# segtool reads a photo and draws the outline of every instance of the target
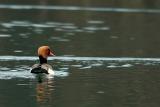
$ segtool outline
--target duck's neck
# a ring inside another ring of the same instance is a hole
[[[42,57],[43,56],[39,56],[40,65],[41,64],[47,63],[47,59]]]

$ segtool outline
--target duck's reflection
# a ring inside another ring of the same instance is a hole
[[[48,104],[49,103],[53,102],[53,98],[54,84],[54,79],[50,77],[48,76],[50,75],[42,74],[38,74],[36,77],[38,81],[37,85],[36,86],[36,97],[37,103],[41,104],[46,103]]]

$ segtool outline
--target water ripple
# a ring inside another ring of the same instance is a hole
[[[11,37],[11,35],[7,34],[0,34],[0,38],[3,37]]]
[[[16,5],[12,4],[13,5],[0,4],[0,8],[3,9],[24,9],[28,10],[35,9],[40,10],[38,9],[43,10],[41,9],[46,10],[56,10],[71,11],[88,11],[103,12],[116,12],[131,13],[160,13],[160,10],[158,9],[154,9],[138,8],[118,8],[102,7],[90,7],[74,6],[62,6],[46,5],[18,5],[14,4]]]
[[[113,64],[108,65],[107,68],[129,68],[133,66],[134,65],[130,64],[126,63],[128,64],[117,65]]]
[[[121,62],[128,61],[144,61],[142,62],[147,61],[160,62],[160,58],[142,58],[126,57],[78,57],[72,56],[74,57],[68,56],[70,57],[66,56],[58,56],[54,57],[49,57],[48,60],[56,60],[69,61],[67,60],[72,61],[76,60],[81,61],[86,61],[84,60],[91,61],[117,61]],[[26,60],[34,61],[32,60],[36,60],[39,58],[36,56],[0,56],[0,61],[12,61],[16,60],[14,61],[19,60],[19,61],[21,60],[25,60],[28,61]]]
[[[160,58],[133,58],[125,57],[119,58],[101,57],[88,57],[62,56],[56,57],[50,57],[49,60],[54,60],[54,65],[55,75],[50,77],[54,78],[52,77],[56,76],[57,77],[65,77],[69,75],[70,69],[71,68],[80,69],[78,70],[84,71],[84,69],[90,69],[92,72],[92,69],[104,69],[102,70],[109,69],[131,69],[129,68],[135,69],[143,67],[159,67],[160,62]],[[4,79],[21,78],[35,78],[35,76],[34,75],[30,73],[29,69],[30,67],[28,64],[35,62],[38,60],[38,57],[34,56],[0,56],[0,63],[3,62],[1,66],[0,67],[0,79]],[[7,63],[12,63],[13,61],[18,64],[13,65],[13,66]],[[20,61],[24,62],[23,63],[23,65],[21,65],[22,63]],[[51,61],[50,64],[52,65]],[[29,61],[30,61],[32,62],[28,62]]]
[[[94,21],[94,24],[92,20],[92,25],[90,25],[82,27],[76,26],[76,25],[72,23],[58,22],[52,22],[38,23],[34,23],[27,21],[13,21],[9,22],[1,22],[0,25],[1,25],[6,28],[19,27],[30,27],[37,28],[33,30],[36,32],[43,32],[43,29],[40,28],[52,28],[56,31],[62,31],[70,33],[77,32],[83,32],[98,31],[107,31],[111,29],[105,25],[104,26],[101,22],[101,26],[96,26],[96,22],[97,23],[99,22]],[[7,35],[3,35],[1,36],[5,36]]]
[[[37,76],[29,72],[31,71],[26,69],[30,67],[22,68],[17,68],[19,67],[15,68],[10,68],[4,67],[0,67],[0,79],[11,79],[18,78],[31,79],[36,77]],[[54,76],[59,77],[65,77],[69,75],[69,73],[64,70],[55,70],[55,75],[49,75],[48,74],[49,78],[54,78]]]

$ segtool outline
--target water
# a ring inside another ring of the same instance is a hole
[[[160,80],[160,45],[159,28],[160,16],[159,1],[148,1],[136,0],[132,1],[128,0],[114,1],[115,0],[105,1],[92,0],[82,1],[73,0],[68,1],[62,0],[58,1],[48,0],[39,0],[35,1],[31,0],[24,1],[14,0],[1,0],[0,3],[0,81],[1,88],[0,86],[0,107],[72,107],[152,107],[156,107],[160,106],[159,100]],[[54,51],[57,57],[50,57],[48,63],[53,66],[56,75],[47,75],[43,74],[37,75],[30,73],[30,67],[39,61],[36,55],[37,48],[45,44],[49,45]]]

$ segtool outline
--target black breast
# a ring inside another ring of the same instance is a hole
[[[42,68],[40,64],[36,64],[32,66],[31,73],[39,74],[40,73],[44,73],[48,74],[48,71],[46,69]]]

